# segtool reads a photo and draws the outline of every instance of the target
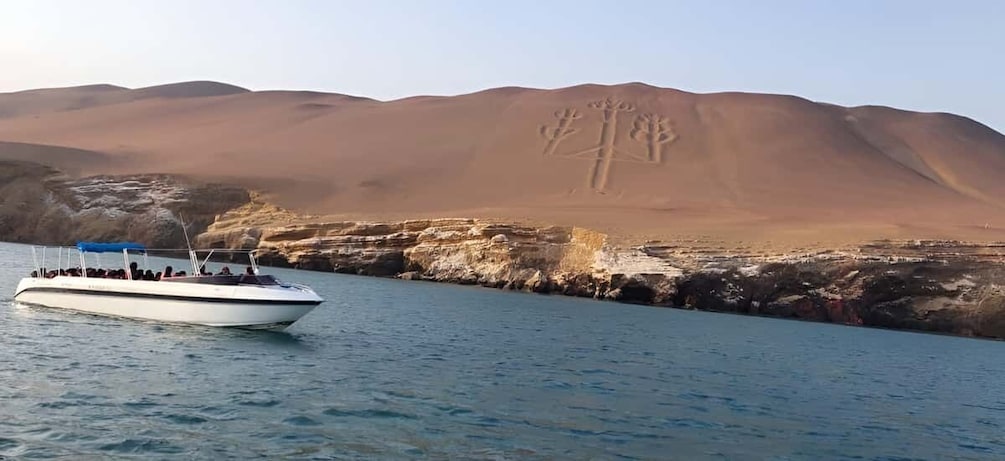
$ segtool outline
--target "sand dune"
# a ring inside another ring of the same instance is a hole
[[[185,98],[217,96],[246,93],[250,91],[236,86],[216,82],[194,81],[134,89],[130,89],[113,85],[103,84],[74,87],[31,90],[12,93],[0,93],[0,118],[37,115],[63,111],[71,111],[154,98]]]
[[[818,242],[891,237],[1005,240],[1005,136],[971,120],[951,114],[916,113],[881,107],[846,108],[791,96],[738,93],[695,94],[636,83],[616,86],[584,85],[555,90],[507,87],[452,97],[418,97],[386,102],[335,94],[278,91],[256,92],[212,82],[193,82],[134,90],[106,85],[0,94],[0,141],[81,149],[108,156],[91,171],[178,173],[225,180],[263,189],[279,204],[304,211],[358,217],[476,216],[586,225],[636,239],[699,236],[738,240]],[[55,163],[60,154],[37,151],[36,160]]]
[[[79,176],[84,175],[99,174],[114,170],[116,160],[107,154],[79,149],[55,146],[0,141],[0,160],[13,161],[38,162],[58,169],[67,174]]]

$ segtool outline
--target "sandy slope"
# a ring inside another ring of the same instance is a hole
[[[93,157],[74,166],[86,173],[169,172],[224,179],[264,189],[280,204],[304,211],[352,217],[393,218],[466,215],[592,226],[631,239],[705,238],[791,245],[825,245],[873,238],[952,238],[1005,241],[1005,136],[969,119],[949,114],[922,114],[881,107],[846,108],[788,96],[738,93],[696,94],[638,84],[611,86],[586,85],[554,90],[502,88],[454,97],[418,97],[385,102],[334,94],[277,91],[255,92],[213,82],[191,82],[134,90],[106,85],[0,94],[0,141],[15,142],[24,156],[25,144],[39,145],[31,155],[40,161],[66,164],[69,151]],[[11,154],[10,144],[0,146],[0,157]]]

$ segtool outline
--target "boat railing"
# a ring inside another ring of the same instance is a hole
[[[33,276],[45,279],[48,273],[53,272],[57,275],[75,269],[79,269],[82,276],[86,276],[87,263],[85,254],[94,254],[93,267],[104,268],[105,264],[102,260],[101,253],[83,251],[76,247],[52,246],[31,246],[32,258],[34,269]],[[56,254],[56,262],[55,266],[50,265],[52,254]]]
[[[165,255],[187,253],[192,267],[192,276],[201,276],[206,265],[215,253],[248,254],[249,265],[256,276],[261,272],[255,257],[256,249],[248,250],[224,249],[205,249],[147,248],[141,245],[129,243],[119,244],[102,244],[78,243],[76,247],[60,246],[40,246],[34,245],[30,247],[34,269],[33,277],[44,278],[53,271],[56,276],[78,269],[81,277],[87,277],[88,259],[85,255],[94,255],[92,268],[104,269],[106,264],[102,260],[102,253],[121,253],[123,266],[128,279],[132,280],[130,254],[141,254],[143,258],[143,271],[151,268],[148,257],[150,253]],[[53,252],[57,260],[55,267],[49,265]],[[198,255],[201,251],[207,254],[201,263]]]

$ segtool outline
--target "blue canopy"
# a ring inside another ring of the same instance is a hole
[[[124,250],[146,251],[146,247],[142,244],[130,242],[110,243],[86,242],[78,242],[77,247],[78,251],[85,252],[101,253],[108,252],[121,252]]]

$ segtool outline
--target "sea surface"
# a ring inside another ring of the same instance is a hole
[[[132,456],[147,459],[356,459],[571,460],[664,459],[1005,459],[1005,342],[628,305],[455,286],[267,268],[263,270],[285,280],[312,285],[328,301],[282,333],[165,325],[14,305],[11,300],[17,281],[32,269],[28,246],[0,243],[0,403],[0,459],[109,459]]]

